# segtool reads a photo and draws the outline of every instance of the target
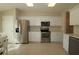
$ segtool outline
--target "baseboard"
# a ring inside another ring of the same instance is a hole
[[[56,41],[51,41],[51,43],[62,43],[64,42]]]
[[[29,41],[29,43],[42,43],[39,41]],[[62,43],[63,45],[63,42],[56,41],[52,41],[49,43]],[[20,43],[16,43],[8,42],[8,44],[22,44]]]
[[[63,42],[56,41],[52,41],[49,43],[62,43],[63,45]],[[36,41],[29,41],[29,43],[40,43],[42,42]]]
[[[42,42],[36,41],[29,41],[29,43],[40,43]]]

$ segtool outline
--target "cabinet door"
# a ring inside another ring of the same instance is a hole
[[[69,54],[74,55],[79,55],[79,39],[73,37],[69,37]]]
[[[59,32],[51,32],[51,41],[54,42],[62,42],[63,37],[63,33]]]
[[[62,26],[63,22],[60,16],[57,17],[53,16],[52,17],[50,20],[50,26]]]
[[[70,11],[70,25],[79,25],[79,7],[76,7],[72,9]]]
[[[41,42],[41,32],[29,32],[29,40],[33,42]]]
[[[37,19],[31,19],[30,22],[30,26],[41,26],[41,20]]]
[[[67,53],[69,50],[69,35],[65,34],[64,33],[63,42],[63,47]]]

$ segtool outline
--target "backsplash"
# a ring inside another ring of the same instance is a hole
[[[40,30],[40,27],[42,26],[30,26],[30,31],[37,32],[41,31]]]
[[[49,29],[51,32],[62,32],[62,27],[60,26],[50,26]],[[39,32],[40,31],[40,27],[42,26],[30,26],[30,31],[37,32]]]
[[[74,27],[74,34],[79,34],[79,26],[77,25],[75,26]]]
[[[51,32],[63,32],[62,27],[63,26],[50,26],[49,29]]]

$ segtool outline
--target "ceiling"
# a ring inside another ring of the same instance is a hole
[[[60,13],[66,10],[71,8],[76,5],[79,5],[76,3],[56,3],[56,5],[54,7],[50,8],[49,8],[47,3],[36,3],[35,2],[34,7],[29,7],[24,3],[0,3],[0,11],[2,11],[12,8],[16,8],[22,11],[26,12],[30,13],[28,12],[33,12],[46,13]]]

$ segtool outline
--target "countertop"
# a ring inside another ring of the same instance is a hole
[[[70,36],[77,38],[79,38],[79,34],[67,34]]]

